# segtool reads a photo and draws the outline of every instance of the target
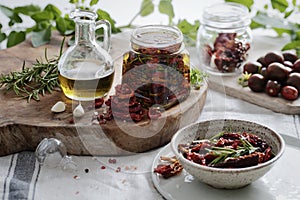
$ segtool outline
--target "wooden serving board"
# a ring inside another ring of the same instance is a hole
[[[146,120],[139,123],[133,123],[115,120],[110,121],[103,125],[93,125],[91,120],[96,110],[87,109],[93,102],[86,102],[82,103],[86,113],[83,118],[76,120],[73,124],[69,122],[72,118],[72,111],[78,102],[67,99],[60,90],[55,91],[51,94],[41,97],[41,100],[37,102],[32,99],[29,104],[26,100],[17,98],[13,92],[7,92],[4,88],[0,88],[0,156],[9,154],[25,150],[34,150],[42,139],[53,137],[62,141],[65,145],[69,154],[78,155],[121,155],[136,152],[144,152],[159,147],[168,143],[175,132],[182,127],[197,120],[201,112],[205,102],[208,87],[206,82],[200,90],[192,90],[190,96],[182,103],[164,112],[162,116],[157,120]],[[51,58],[58,55],[61,42],[63,38],[56,34],[49,45],[33,48],[29,40],[12,48],[0,51],[0,73],[6,74],[12,71],[21,70],[24,61],[26,62],[26,66],[30,66],[37,59],[44,59],[45,48],[48,48],[48,57]],[[117,60],[128,46],[124,41],[123,35],[112,39],[112,49],[111,53]],[[58,114],[51,113],[51,107],[58,101],[64,101],[68,107],[65,112]],[[121,64],[116,62],[115,66],[116,74],[121,74]],[[120,81],[120,78],[115,78],[114,86]]]
[[[280,97],[271,97],[265,93],[257,93],[252,91],[247,87],[243,87],[238,84],[238,79],[241,75],[229,76],[223,76],[211,75],[209,79],[209,88],[221,92],[226,93],[227,95],[235,97],[243,100],[257,105],[271,110],[277,112],[287,114],[300,114],[300,98],[294,101],[286,100]]]

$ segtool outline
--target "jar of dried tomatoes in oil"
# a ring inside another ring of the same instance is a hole
[[[241,68],[248,55],[252,40],[252,36],[250,26],[251,20],[248,8],[240,4],[234,3],[222,3],[220,4],[213,5],[204,9],[200,27],[197,34],[197,49],[201,64],[206,68],[209,73],[213,74],[230,75],[242,72]]]
[[[183,40],[183,36],[180,30],[175,27],[162,25],[148,25],[137,28],[131,33],[130,50],[123,55],[122,76],[122,82],[127,84],[134,89],[136,98],[141,102],[144,107],[148,108],[154,105],[167,109],[185,100],[189,94],[190,90],[190,59],[189,54],[184,45]]]

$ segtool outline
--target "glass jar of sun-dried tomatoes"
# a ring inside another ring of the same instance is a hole
[[[189,54],[184,45],[183,40],[183,36],[180,30],[175,27],[160,25],[148,25],[137,28],[133,31],[131,37],[131,49],[123,55],[122,82],[127,84],[135,90],[136,96],[143,106],[148,108],[154,105],[158,105],[166,109],[167,109],[186,99],[190,91],[190,59]]]
[[[197,44],[198,56],[202,65],[212,74],[220,74],[227,75],[241,73],[242,65],[247,58],[252,40],[252,36],[250,27],[251,19],[249,13],[248,8],[240,4],[234,3],[222,3],[220,4],[213,5],[204,9],[203,15],[201,21],[201,25],[198,31],[197,38]]]

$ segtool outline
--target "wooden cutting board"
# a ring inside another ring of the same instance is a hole
[[[159,147],[168,143],[175,132],[182,127],[197,120],[201,112],[205,102],[208,85],[204,84],[201,90],[193,90],[187,100],[180,104],[166,111],[158,120],[146,121],[138,123],[131,123],[115,120],[110,121],[102,126],[98,125],[92,125],[91,120],[96,110],[88,110],[93,102],[86,102],[82,104],[86,112],[85,116],[81,119],[75,120],[74,124],[70,123],[72,116],[72,111],[78,102],[72,101],[64,97],[60,90],[55,91],[51,94],[41,97],[41,100],[37,102],[32,99],[29,104],[26,100],[17,98],[12,92],[6,92],[5,88],[0,88],[0,156],[9,154],[25,150],[35,150],[39,142],[44,138],[49,138],[53,137],[62,141],[65,145],[69,154],[78,155],[121,155],[136,152],[144,152]],[[53,36],[50,44],[37,48],[33,48],[29,40],[17,46],[0,51],[0,73],[6,74],[12,71],[21,70],[24,61],[28,67],[38,59],[44,59],[45,48],[47,48],[48,58],[58,55],[60,46],[63,38],[57,34]],[[124,42],[128,38],[128,34],[124,35],[115,36],[112,41],[112,49],[111,53],[116,60],[120,59],[120,55],[128,48],[128,43]],[[65,112],[59,114],[55,114],[50,111],[52,106],[58,101],[63,101],[67,104],[67,108]],[[121,63],[115,62],[116,74],[121,74]],[[115,79],[114,86],[120,81],[120,77]]]
[[[241,75],[227,76],[217,76],[211,75],[209,79],[209,88],[221,92],[225,93],[230,96],[238,98],[265,108],[272,110],[272,111],[287,114],[300,114],[300,97],[296,100],[292,101],[286,100],[280,97],[271,97],[265,93],[261,93],[253,92],[247,87],[243,87],[238,84],[238,79]]]

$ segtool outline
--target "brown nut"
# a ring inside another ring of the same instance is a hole
[[[271,52],[267,53],[264,57],[264,60],[266,64],[266,65],[270,65],[270,64],[275,62],[282,63],[284,62],[284,58],[283,57],[280,53],[276,52]]]

